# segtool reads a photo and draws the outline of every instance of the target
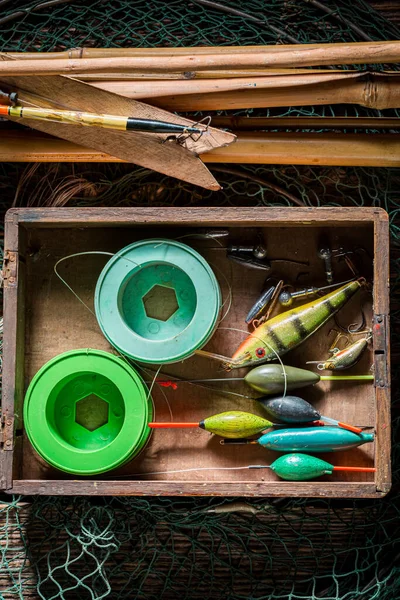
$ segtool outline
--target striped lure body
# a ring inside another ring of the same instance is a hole
[[[304,305],[297,307],[278,315],[259,326],[240,346],[233,355],[232,360],[224,364],[225,368],[229,369],[257,365],[277,358],[276,355],[281,356],[302,343],[328,321],[357,291],[361,286],[363,280],[356,280],[346,284],[326,295]]]

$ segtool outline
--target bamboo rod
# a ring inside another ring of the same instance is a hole
[[[213,54],[224,55],[239,55],[269,52],[278,53],[284,53],[295,50],[307,52],[323,48],[324,52],[333,48],[346,57],[348,49],[356,56],[369,52],[380,54],[374,62],[380,63],[392,61],[388,59],[388,52],[393,59],[393,44],[399,44],[398,40],[380,42],[363,42],[312,44],[290,44],[269,46],[265,45],[223,46],[167,47],[145,48],[73,48],[65,51],[44,53],[40,52],[6,52],[7,56],[17,59],[41,59],[96,58],[118,58],[144,56],[159,56],[163,57],[176,56],[200,56]],[[394,62],[399,61],[398,52]]]
[[[236,131],[248,131],[266,129],[276,129],[280,128],[291,129],[394,129],[400,129],[400,118],[368,117],[238,117],[234,116],[228,117],[221,117],[217,116],[212,118],[212,122],[213,126],[221,128],[228,128]]]
[[[83,73],[79,75],[79,80],[87,82],[98,81],[123,81],[181,80],[204,79],[220,79],[250,77],[274,77],[278,75],[291,75],[335,73],[359,73],[359,70],[296,68],[256,68],[252,69],[230,68],[232,69],[219,70],[163,72],[142,72],[136,71],[132,72],[100,73]],[[385,71],[389,74],[393,71]]]
[[[400,108],[400,77],[388,75],[377,75],[371,76],[365,75],[365,77],[329,81],[306,85],[298,85],[291,87],[272,87],[263,89],[255,88],[203,94],[187,94],[152,98],[147,101],[151,104],[172,111],[192,112],[197,111],[230,110],[252,108],[342,104],[359,104],[368,108],[381,109]],[[132,85],[127,83],[124,91],[118,85],[118,94],[130,96]],[[111,91],[115,91],[114,82],[103,82],[100,87]]]
[[[386,42],[374,42],[352,43],[261,46],[246,52],[223,51],[219,48],[210,48],[207,54],[196,54],[191,50],[189,54],[174,54],[170,50],[161,56],[148,54],[131,56],[100,58],[72,58],[7,60],[7,55],[3,55],[4,60],[0,63],[0,74],[33,76],[44,75],[126,71],[134,70],[145,71],[165,71],[231,68],[244,67],[248,68],[261,67],[296,67],[347,64],[380,63],[400,63],[400,41],[388,41]]]
[[[306,73],[295,75],[279,75],[272,77],[242,78],[210,79],[203,79],[159,81],[137,81],[133,82],[123,81],[114,81],[111,86],[114,93],[136,99],[147,99],[161,97],[185,95],[210,94],[234,91],[245,91],[257,89],[269,89],[274,90],[280,88],[315,85],[320,83],[348,81],[354,79],[364,79],[367,75],[363,72],[353,72],[347,73],[343,71],[338,73],[316,73],[310,74]],[[109,81],[92,81],[91,84],[100,89],[109,89]]]
[[[219,148],[200,157],[206,163],[287,164],[322,166],[367,166],[400,167],[400,140],[398,136],[389,134],[378,134],[371,136],[363,134],[273,133],[239,133],[237,142],[225,148]],[[24,131],[4,131],[0,137],[0,161],[5,162],[121,162],[106,154],[82,147],[63,140],[28,130]]]

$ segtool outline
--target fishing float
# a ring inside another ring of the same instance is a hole
[[[281,424],[274,423],[260,416],[250,413],[242,411],[229,411],[213,415],[198,422],[151,422],[147,425],[152,429],[190,429],[198,427],[216,435],[226,438],[246,438],[258,434],[265,430],[275,426],[281,426]],[[355,433],[361,433],[363,429],[333,420],[329,419],[330,423],[334,423],[339,427]],[[318,419],[315,420],[309,419],[308,424],[311,421],[314,426],[325,426],[324,422]]]
[[[326,475],[331,475],[335,472],[350,472],[371,473],[376,472],[376,467],[335,466],[319,458],[301,453],[293,453],[281,456],[268,466],[252,466],[249,468],[269,468],[282,479],[292,481],[305,481]]]
[[[258,444],[269,450],[280,452],[301,452],[305,451],[314,453],[323,452],[334,452],[344,450],[348,450],[374,441],[374,433],[357,433],[341,428],[330,426],[324,427],[307,427],[282,429],[268,432],[256,440],[240,439],[221,440],[220,444]]]
[[[329,381],[335,382],[342,381],[353,382],[374,381],[374,374],[358,375],[320,375],[312,371],[307,370],[280,364],[264,364],[250,370],[245,377],[231,377],[204,379],[184,379],[174,378],[174,380],[155,380],[159,385],[176,389],[179,383],[195,384],[200,383],[229,382],[243,381],[255,390],[265,395],[269,395],[278,394],[304,387],[314,385],[320,382]]]
[[[317,409],[313,407],[310,403],[300,397],[288,395],[289,396],[280,396],[272,398],[266,397],[261,397],[256,399],[262,406],[269,416],[278,421],[285,424],[295,424],[312,423],[321,425],[325,422],[332,425],[358,433],[362,433],[362,428],[350,425],[332,418],[321,415]]]

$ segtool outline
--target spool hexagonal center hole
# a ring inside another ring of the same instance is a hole
[[[95,394],[91,394],[76,402],[75,421],[89,431],[93,431],[97,429],[108,422],[108,418],[109,408],[108,403],[96,395]]]
[[[166,321],[178,310],[179,306],[176,295],[175,290],[171,288],[157,284],[151,288],[149,292],[142,298],[146,314],[150,318],[162,321]]]

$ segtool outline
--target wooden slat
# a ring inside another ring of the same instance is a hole
[[[377,491],[375,483],[336,483],[325,482],[321,483],[309,482],[277,482],[257,483],[245,480],[241,483],[224,482],[184,481],[165,482],[149,481],[130,481],[125,479],[121,481],[97,481],[35,480],[15,480],[12,490],[6,491],[11,494],[36,495],[57,495],[76,496],[80,495],[101,496],[107,495],[118,496],[134,495],[139,496],[169,496],[173,495],[186,496],[215,496],[230,497],[234,496],[253,497],[321,497],[325,498],[334,497],[359,498],[376,497],[385,496],[384,492]]]
[[[387,134],[376,134],[372,136],[360,134],[308,133],[251,133],[239,132],[237,142],[227,147],[217,149],[212,152],[201,155],[202,160],[207,163],[287,164],[333,166],[371,166],[394,167],[400,166],[400,140],[398,136]],[[119,162],[119,160],[100,152],[82,147],[70,142],[27,131],[3,131],[0,137],[0,162]]]
[[[379,442],[376,446],[375,459],[375,465],[377,469],[376,480],[378,490],[388,492],[391,486],[391,432],[390,399],[391,386],[390,382],[389,303],[390,282],[389,273],[389,223],[387,214],[383,211],[376,215],[375,226],[374,257],[374,311],[375,315],[374,334],[374,348],[376,353],[376,337],[379,331],[382,338],[382,329],[385,329],[383,338],[387,340],[383,349],[379,343],[379,354],[375,354],[375,361],[378,381],[376,383],[376,432]]]
[[[47,208],[14,208],[7,211],[8,218],[18,219],[26,227],[37,227],[40,221],[40,226],[69,227],[80,226],[85,223],[89,227],[105,227],[124,226],[156,224],[197,227],[203,224],[208,227],[216,226],[220,227],[222,223],[227,227],[239,226],[246,227],[254,227],[258,225],[265,227],[275,227],[281,225],[297,227],[314,227],[318,225],[329,225],[358,224],[373,223],[374,219],[382,213],[388,215],[383,209],[374,207],[337,207],[333,209],[328,207],[321,207],[317,209],[309,207],[277,207],[271,208],[265,207],[235,207],[234,211],[228,211],[224,208],[218,207],[209,207],[205,209],[200,207],[169,207],[167,209],[139,207],[141,208],[83,207],[78,209],[65,207]]]

